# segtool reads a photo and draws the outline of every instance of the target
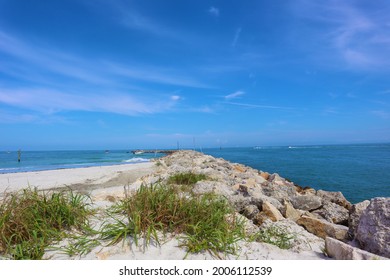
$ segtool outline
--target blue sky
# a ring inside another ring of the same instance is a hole
[[[200,147],[275,145],[292,145],[385,142],[390,142],[390,2],[386,0],[366,1],[263,0],[227,1],[190,1],[176,0],[158,1],[82,0],[50,1],[0,0],[0,150],[81,149],[174,148],[178,141],[182,147]]]

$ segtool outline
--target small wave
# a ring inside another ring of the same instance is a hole
[[[20,168],[0,168],[0,173],[14,173],[22,169]]]
[[[138,158],[133,158],[126,160],[124,160],[124,162],[131,163],[138,163],[143,162],[147,162],[151,161],[148,159],[142,158],[136,157]]]

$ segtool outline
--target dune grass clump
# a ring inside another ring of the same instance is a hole
[[[256,241],[270,244],[275,245],[280,248],[283,249],[290,249],[292,246],[292,244],[296,238],[297,237],[293,234],[289,233],[287,229],[280,226],[269,226],[269,227],[261,229],[257,235],[256,233],[255,239]]]
[[[102,230],[102,238],[111,240],[111,244],[119,242],[128,236],[132,237],[137,246],[140,237],[145,238],[147,245],[152,239],[159,242],[158,233],[165,233],[182,234],[181,245],[185,247],[188,253],[195,253],[207,250],[212,253],[217,254],[219,252],[234,253],[235,249],[234,243],[241,239],[245,238],[242,223],[236,219],[227,222],[226,216],[235,212],[224,199],[210,193],[198,196],[189,193],[185,194],[181,193],[179,189],[170,185],[155,184],[150,186],[143,185],[132,195],[127,197],[113,207],[112,212],[118,215],[124,215],[115,218],[115,222],[106,224]]]
[[[198,174],[190,172],[185,172],[187,173],[180,173],[170,176],[168,180],[168,184],[183,185],[192,185],[198,182],[199,181],[208,179],[207,178],[207,176],[203,174]]]
[[[39,192],[35,189],[26,189],[19,192],[5,194],[3,198],[0,202],[0,253],[12,259],[41,259],[47,247],[54,242],[66,237],[66,232],[75,229],[82,231],[88,229],[88,217],[93,212],[89,209],[88,197],[80,194],[76,194],[71,191],[55,192]]]

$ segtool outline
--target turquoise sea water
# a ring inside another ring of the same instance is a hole
[[[390,197],[390,144],[369,144],[365,145],[337,145],[321,146],[269,147],[230,148],[216,149],[202,149],[204,153],[217,157],[221,157],[232,162],[241,163],[269,173],[277,173],[299,185],[332,191],[341,191],[347,199],[353,203],[379,196]],[[125,150],[104,151],[22,151],[20,164],[17,160],[17,151],[0,151],[0,173],[8,173],[81,167],[136,163],[150,160],[151,158],[163,156],[162,154],[150,154],[134,155]]]
[[[244,164],[260,170],[278,174],[288,179],[301,186],[309,186],[317,189],[321,189],[331,191],[341,191],[347,199],[353,203],[379,196],[390,197],[390,144],[368,144],[364,145],[337,145],[321,146],[267,147],[219,149],[207,149],[202,152],[217,157],[221,157],[230,161]]]
[[[18,151],[5,151],[0,152],[0,173],[7,173],[35,171],[70,168],[124,164],[130,164],[149,161],[151,158],[163,156],[160,154],[143,154],[142,157],[138,155],[134,155],[128,151],[124,150],[107,151],[97,150],[90,150],[86,151],[21,151],[21,161],[18,163]]]

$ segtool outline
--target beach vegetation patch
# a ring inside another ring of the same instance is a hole
[[[90,229],[88,219],[92,212],[89,206],[89,197],[85,195],[77,194],[71,191],[53,192],[44,192],[29,188],[16,193],[6,193],[0,202],[0,253],[12,259],[41,259],[45,253],[45,249],[54,242],[59,241],[67,236],[67,232],[76,229],[82,232]]]
[[[193,185],[199,181],[205,180],[209,178],[204,174],[198,174],[190,172],[186,172],[184,173],[180,173],[173,175],[168,178],[168,184],[185,185]]]
[[[279,226],[271,225],[271,226],[264,228],[260,229],[260,231],[254,235],[254,240],[258,242],[262,242],[274,245],[282,249],[289,249],[291,248],[296,237],[295,235],[291,233],[285,228],[281,226]]]
[[[227,216],[232,215],[235,211],[224,198],[211,193],[200,195],[180,192],[180,188],[171,185],[155,184],[150,186],[142,185],[135,193],[128,195],[111,209],[111,214],[113,221],[105,224],[102,229],[102,239],[111,240],[109,244],[114,244],[131,235],[137,247],[140,238],[142,237],[147,246],[153,240],[160,243],[159,235],[168,233],[180,235],[181,246],[186,248],[188,253],[197,253],[205,250],[218,256],[218,252],[235,253],[235,242],[245,238],[243,223],[237,219],[228,220]]]

